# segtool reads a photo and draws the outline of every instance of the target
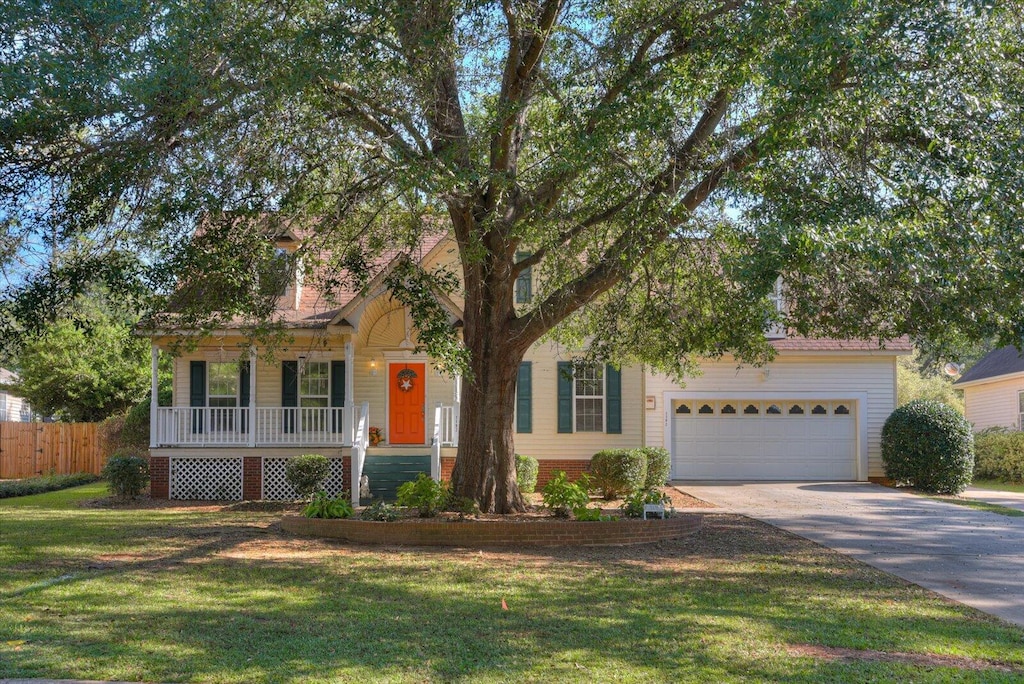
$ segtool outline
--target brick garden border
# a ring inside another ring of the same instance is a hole
[[[680,514],[664,520],[626,520],[585,522],[560,520],[514,521],[473,520],[469,521],[440,521],[400,520],[392,522],[365,521],[352,519],[314,519],[291,515],[282,518],[283,530],[299,535],[330,538],[370,545],[460,546],[610,546],[644,544],[674,539],[694,533],[702,526],[703,516],[699,514]]]

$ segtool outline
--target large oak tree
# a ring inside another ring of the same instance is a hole
[[[763,326],[777,316],[767,298],[780,274],[786,284],[786,325],[797,334],[889,338],[909,334],[941,351],[965,339],[989,337],[1018,342],[1022,331],[1021,126],[1022,3],[854,0],[771,1],[587,0],[272,2],[18,2],[2,3],[0,179],[6,255],[42,236],[57,242],[85,233],[97,244],[140,245],[164,277],[196,266],[229,274],[251,261],[246,232],[268,215],[310,229],[306,259],[322,259],[327,289],[365,281],[383,250],[413,251],[423,231],[449,229],[459,244],[461,273],[421,272],[412,260],[390,276],[396,294],[410,304],[429,352],[466,376],[454,487],[487,510],[510,511],[523,506],[515,484],[511,425],[517,365],[529,346],[547,334],[579,343],[592,355],[685,374],[697,358],[730,352],[750,362],[767,358]],[[463,339],[438,321],[434,293],[457,287],[465,296]],[[529,305],[514,304],[514,282],[528,267],[539,285]],[[235,302],[217,301],[220,311],[261,311],[239,286]],[[202,253],[189,236],[200,219],[212,225]]]

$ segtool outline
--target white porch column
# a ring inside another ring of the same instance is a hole
[[[458,446],[459,436],[459,425],[461,413],[461,399],[462,379],[462,375],[456,375],[453,390],[453,429],[452,440],[455,446]]]
[[[249,430],[248,439],[248,447],[256,447],[256,442],[257,419],[256,412],[256,395],[257,361],[258,357],[255,345],[249,346],[249,404],[248,408],[249,418],[248,426]]]
[[[159,405],[158,390],[158,380],[159,348],[154,341],[151,345],[151,395],[150,418],[150,448],[158,446],[158,409]]]
[[[355,371],[354,362],[354,350],[352,342],[350,341],[345,343],[344,351],[345,353],[345,398],[343,410],[343,423],[344,435],[351,444],[354,440],[355,424],[355,408],[356,404],[354,400],[354,375]]]

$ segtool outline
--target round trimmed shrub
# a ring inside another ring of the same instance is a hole
[[[644,486],[643,488],[648,490],[657,488],[665,485],[669,478],[671,467],[671,459],[669,451],[663,448],[657,447],[642,447],[636,450],[645,456],[647,463],[647,472]]]
[[[539,463],[537,459],[531,456],[515,454],[517,483],[521,494],[529,494],[535,492],[538,478],[539,468]]]
[[[900,484],[906,484],[927,492],[947,494],[957,494],[963,491],[971,481],[974,465],[974,443],[970,424],[958,411],[941,402],[926,400],[915,400],[896,409],[885,422],[882,432],[882,457],[887,477]]]
[[[118,451],[109,457],[102,470],[102,477],[107,480],[112,494],[127,499],[134,499],[144,491],[149,482],[149,464],[146,458],[127,451]]]
[[[329,476],[330,470],[329,461],[325,456],[318,454],[305,454],[289,459],[286,464],[285,475],[287,480],[297,492],[300,498],[307,499],[322,488],[323,484]]]
[[[614,499],[621,493],[627,493],[644,488],[647,475],[647,457],[640,450],[618,449],[611,449],[598,452],[591,458],[590,467],[591,486],[601,492],[606,500]]]

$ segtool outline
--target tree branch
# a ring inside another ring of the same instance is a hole
[[[687,171],[692,169],[697,151],[707,142],[724,117],[730,102],[730,90],[721,87],[713,96],[691,133],[673,156],[667,168],[649,185],[648,199],[661,195],[674,195],[679,191],[679,187]],[[624,209],[640,199],[643,188],[639,188],[614,204],[590,216],[562,233],[551,245],[540,248],[529,257],[515,264],[515,275],[543,260],[550,248],[564,244],[575,238],[586,230],[609,220]]]
[[[403,128],[415,142],[424,157],[430,154],[429,145],[407,113],[381,103],[361,93],[349,83],[329,81],[321,78],[321,83],[326,90],[344,98],[350,102],[365,105],[378,114],[389,117],[399,122]]]

